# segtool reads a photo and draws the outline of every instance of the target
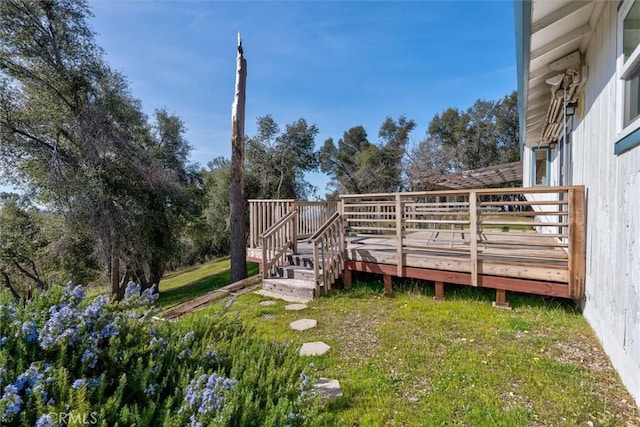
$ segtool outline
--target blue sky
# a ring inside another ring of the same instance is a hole
[[[140,1],[90,0],[95,16],[91,22],[109,63],[128,78],[133,95],[141,100],[148,115],[156,108],[165,108],[183,119],[188,130],[186,135],[193,147],[192,160],[204,165],[216,156],[230,156],[230,111],[234,90],[236,37],[241,32],[248,67],[246,122],[246,134],[254,135],[256,117],[271,114],[281,127],[301,117],[318,126],[320,133],[316,141],[319,147],[329,136],[339,140],[345,130],[357,125],[364,126],[371,141],[377,141],[378,128],[386,116],[404,115],[418,123],[411,140],[416,145],[425,135],[428,124],[434,115],[449,107],[467,108],[477,99],[498,99],[516,88],[513,2],[414,1],[410,2],[360,1],[259,1]],[[317,186],[319,195],[324,195],[328,177],[318,173],[308,177]]]

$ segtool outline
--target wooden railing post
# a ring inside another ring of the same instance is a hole
[[[261,243],[262,247],[262,254],[261,265],[262,273],[264,278],[268,278],[270,277],[267,270],[266,266],[268,262],[267,242],[267,238],[263,238]]]
[[[313,248],[313,252],[314,266],[313,264],[314,272],[314,278],[315,296],[319,296],[319,285],[318,281],[319,277],[319,265],[318,267],[319,260],[318,247],[317,243],[314,243]]]
[[[255,239],[254,232],[255,234],[254,217],[254,204],[250,201],[248,202],[249,206],[249,247],[252,248],[258,247],[255,243]]]
[[[469,196],[469,207],[470,235],[470,258],[471,280],[471,286],[478,287],[478,265],[477,250],[478,232],[477,197],[477,193],[474,191],[470,191]]]
[[[397,248],[397,277],[403,277],[403,216],[403,206],[400,192],[395,194],[395,204],[396,222],[395,226],[396,230]]]
[[[298,208],[297,201],[294,200],[290,206],[290,212],[295,212],[292,222],[291,230],[292,242],[292,250],[295,255],[297,252],[297,239],[298,223],[300,215],[298,215]]]
[[[585,195],[584,188],[574,188],[568,190],[569,239],[569,295],[572,299],[584,297],[584,288],[586,264],[585,210]]]

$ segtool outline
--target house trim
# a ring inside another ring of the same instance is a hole
[[[614,149],[614,154],[619,155],[639,145],[640,145],[640,127],[633,131],[622,138],[615,142]]]
[[[530,0],[514,1],[516,42],[516,56],[518,79],[518,110],[520,119],[519,124],[519,134],[521,157],[524,149],[526,134],[526,115],[528,100],[528,82],[530,58],[531,27],[532,17],[532,8]]]

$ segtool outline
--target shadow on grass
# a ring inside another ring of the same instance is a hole
[[[203,295],[207,293],[225,286],[231,284],[230,269],[228,269],[187,284],[164,291],[160,287],[160,297],[158,303],[162,308],[166,309],[189,300]],[[258,273],[258,264],[252,263],[248,263],[247,268],[247,272],[249,277]]]
[[[524,307],[534,308],[539,307],[562,310],[570,314],[580,313],[574,302],[569,299],[513,292],[507,292],[507,300],[513,308]],[[384,292],[384,286],[380,275],[358,272],[351,289],[347,291],[342,288],[330,292],[329,296],[339,296],[356,299],[364,299]],[[494,289],[474,287],[447,283],[445,287],[445,294],[447,299],[453,301],[480,301],[490,304],[495,300],[496,294]],[[393,293],[419,294],[430,298],[435,295],[434,283],[430,281],[406,278],[393,277]]]

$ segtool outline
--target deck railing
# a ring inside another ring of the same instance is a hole
[[[333,213],[337,211],[337,202],[309,201],[299,201],[292,199],[287,199],[265,200],[254,199],[249,201],[249,231],[248,248],[257,248],[261,247],[261,242],[260,237],[264,232],[281,218],[293,210],[297,210],[297,225],[296,232],[297,238],[308,238],[326,222]]]
[[[295,247],[297,240],[296,232],[297,228],[296,226],[297,210],[292,210],[277,221],[261,235],[262,261],[263,277],[268,278],[276,275],[276,270],[277,266],[284,264],[289,250],[295,253]]]
[[[342,221],[342,217],[339,212],[335,212],[309,239],[313,249],[314,286],[315,284],[316,295],[325,294],[329,291],[342,272],[344,267],[345,255],[345,230]]]
[[[248,244],[250,248],[259,248],[261,245],[261,235],[281,218],[289,213],[295,200],[291,199],[277,199],[273,200],[249,200],[249,239]]]
[[[523,253],[532,260],[560,263],[566,263],[569,273],[569,296],[576,298],[581,297],[584,291],[585,257],[585,195],[583,186],[464,190],[383,194],[349,195],[341,196],[342,205],[341,209],[348,232],[357,236],[376,236],[396,249],[397,275],[403,276],[403,260],[408,251],[427,248],[435,249],[443,253],[465,254],[469,259],[472,285],[478,286],[478,257],[489,256],[505,259],[515,258],[513,249],[518,248],[518,257],[522,259]],[[517,269],[523,267],[514,262],[508,274],[518,277]],[[535,251],[535,247],[547,247],[553,250]]]

